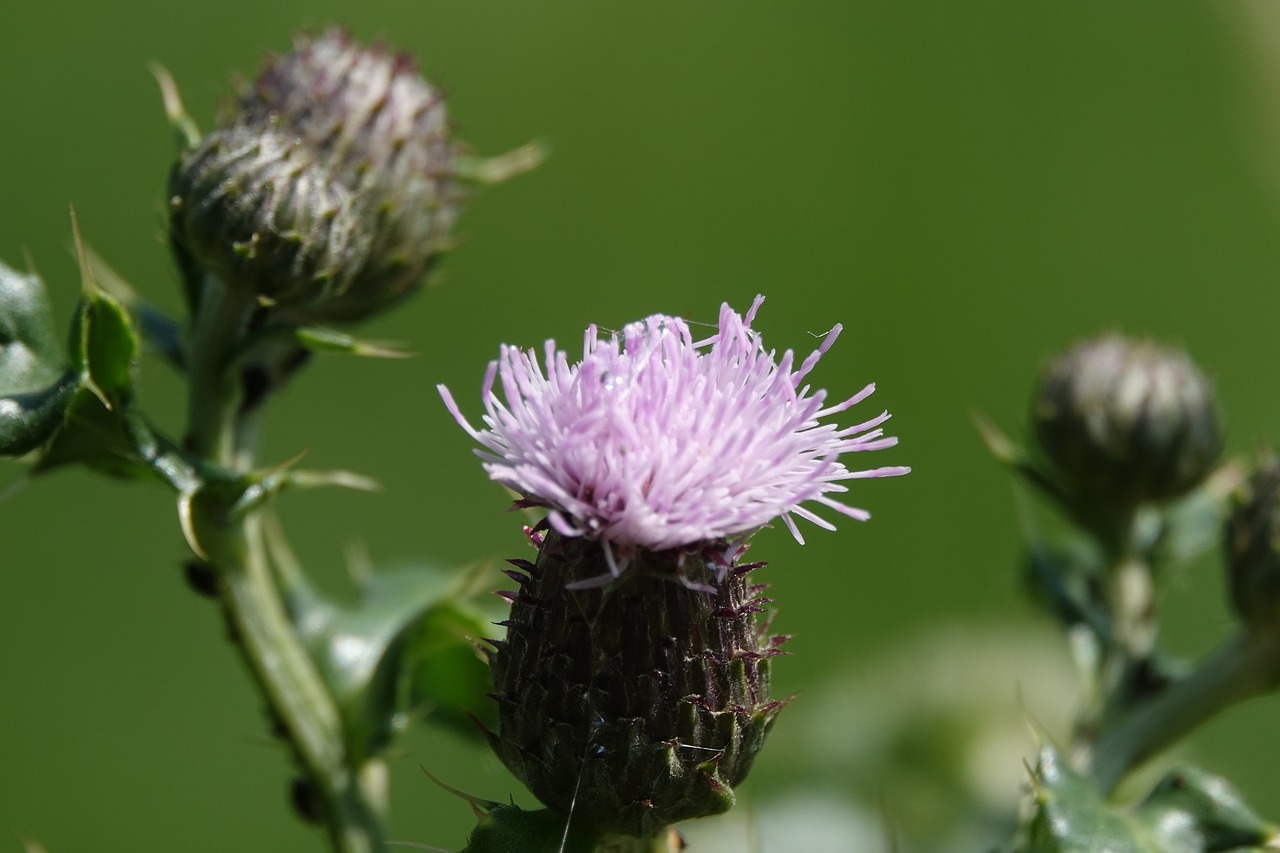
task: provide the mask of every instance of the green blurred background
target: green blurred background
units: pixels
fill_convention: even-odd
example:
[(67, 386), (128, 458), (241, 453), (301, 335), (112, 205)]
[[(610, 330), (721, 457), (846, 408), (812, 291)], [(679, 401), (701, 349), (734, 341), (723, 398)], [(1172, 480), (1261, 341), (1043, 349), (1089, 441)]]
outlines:
[[(458, 132), (483, 153), (498, 153), (538, 136), (554, 144), (553, 157), (535, 173), (479, 195), (465, 214), (444, 284), (365, 332), (405, 342), (420, 355), (407, 363), (323, 358), (282, 398), (266, 433), (269, 460), (309, 448), (309, 466), (354, 468), (384, 483), (378, 496), (330, 492), (288, 496), (284, 513), (304, 560), (339, 585), (344, 548), (360, 542), (376, 560), (430, 559), (450, 565), (526, 553), (516, 524), (433, 389), (444, 381), (474, 415), (483, 368), (502, 341), (532, 346), (551, 336), (573, 346), (589, 321), (611, 328), (660, 310), (712, 322), (722, 300), (744, 309), (757, 292), (769, 297), (757, 324), (771, 345), (807, 350), (837, 320), (847, 329), (815, 377), (839, 395), (874, 380), (902, 445), (877, 462), (913, 465), (910, 478), (858, 485), (853, 498), (876, 518), (794, 544), (782, 529), (761, 534), (751, 555), (769, 560), (779, 629), (797, 635), (775, 670), (779, 692), (805, 691), (789, 711), (742, 794), (754, 804), (821, 791), (838, 803), (876, 788), (889, 814), (911, 814), (931, 783), (895, 769), (869, 782), (843, 746), (891, 688), (947, 673), (955, 697), (971, 693), (1008, 711), (1012, 742), (1028, 747), (1019, 701), (1036, 717), (1061, 718), (1072, 694), (1035, 686), (1055, 658), (1016, 582), (1017, 524), (1009, 478), (983, 451), (968, 418), (977, 409), (1016, 431), (1037, 365), (1074, 338), (1114, 327), (1185, 344), (1217, 380), (1236, 453), (1280, 437), (1280, 404), (1271, 387), (1280, 312), (1280, 21), (1265, 3), (748, 3), (712, 0), (630, 3), (367, 0), (361, 7), (330, 1), (48, 3), (7, 7), (0, 60), (0, 259), (42, 272), (65, 319), (79, 286), (69, 249), (68, 203), (75, 203), (86, 239), (153, 301), (177, 309), (176, 277), (162, 241), (165, 178), (174, 146), (147, 63), (158, 60), (175, 74), (192, 113), (208, 126), (234, 75), (248, 75), (299, 28), (336, 22), (419, 55), (424, 74), (447, 87)], [(0, 824), (52, 851), (319, 851), (320, 840), (286, 811), (287, 762), (263, 734), (262, 713), (213, 607), (186, 590), (177, 567), (185, 551), (164, 490), (63, 471), (7, 497), (0, 510)], [(457, 850), (469, 829), (469, 809), (423, 777), (419, 763), (455, 786), (498, 801), (519, 790), (491, 756), (450, 734), (425, 732), (407, 739), (394, 771), (395, 836)], [(1194, 755), (1239, 782), (1261, 810), (1280, 818), (1274, 699), (1236, 709), (1196, 738)], [(1165, 594), (1171, 646), (1197, 656), (1230, 631), (1215, 559), (1181, 570)], [(146, 404), (162, 425), (178, 430), (179, 385), (161, 364), (147, 364)], [(1014, 753), (994, 786), (1012, 793), (1021, 772)], [(3, 465), (0, 488), (20, 477), (19, 465)], [(894, 701), (925, 702), (904, 687)]]

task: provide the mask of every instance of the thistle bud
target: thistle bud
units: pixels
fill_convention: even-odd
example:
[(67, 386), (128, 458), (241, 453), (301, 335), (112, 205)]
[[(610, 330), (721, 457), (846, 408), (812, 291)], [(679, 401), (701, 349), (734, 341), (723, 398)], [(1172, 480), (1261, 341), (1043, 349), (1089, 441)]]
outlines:
[(455, 154), (442, 95), (416, 74), (410, 59), (358, 46), (342, 33), (332, 31), (318, 38), (300, 38), (291, 52), (269, 62), (241, 98), (232, 120), (183, 156), (170, 174), (171, 241), (184, 269), (208, 270), (228, 287), (246, 289), (274, 308), (277, 317), (299, 324), (356, 321), (397, 303), (416, 288), (448, 242), (461, 194), (455, 180)]
[(307, 147), (273, 129), (233, 126), (210, 133), (184, 162), (172, 180), (174, 224), (181, 224), (184, 248), (202, 260), (206, 269), (222, 281), (251, 289), (265, 302), (286, 305), (309, 302), (320, 293), (349, 291), (356, 274), (366, 265), (372, 240), (359, 219), (352, 193), (341, 184), (332, 182), (328, 168)]
[(1247, 625), (1257, 628), (1280, 627), (1280, 539), (1280, 461), (1273, 457), (1263, 461), (1248, 483), (1241, 488), (1235, 497), (1234, 506), (1227, 522), (1225, 541), (1230, 595), (1234, 608)]
[(644, 552), (636, 556), (624, 576), (608, 587), (569, 588), (607, 572), (605, 547), (597, 541), (547, 534), (536, 565), (520, 564), (529, 574), (516, 576), (522, 588), (514, 593), (506, 640), (498, 643), (492, 662), (501, 733), (491, 737), (496, 753), (543, 803), (562, 812), (570, 811), (601, 831), (646, 838), (679, 821), (721, 813), (732, 807), (735, 787), (745, 778), (782, 703), (769, 698), (769, 661), (784, 638), (770, 636), (756, 619), (767, 599), (746, 579), (751, 565), (724, 570), (703, 557)]
[(1049, 363), (1034, 398), (1032, 417), (1036, 438), (1045, 453), (1083, 497), (1118, 505), (1133, 505), (1176, 498), (1199, 484), (1211, 469), (1221, 451), (1222, 433), (1211, 383), (1183, 351), (1108, 334), (1078, 344)]

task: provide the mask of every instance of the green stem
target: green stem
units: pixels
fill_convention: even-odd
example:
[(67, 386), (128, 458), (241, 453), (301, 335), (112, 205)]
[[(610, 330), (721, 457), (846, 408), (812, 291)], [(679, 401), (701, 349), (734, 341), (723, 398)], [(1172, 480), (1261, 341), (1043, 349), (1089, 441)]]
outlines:
[(220, 465), (231, 467), (234, 462), (236, 403), (238, 390), (231, 362), (235, 344), (242, 337), (254, 306), (252, 297), (229, 288), (212, 276), (206, 276), (199, 308), (187, 348), (188, 379), (190, 388), (188, 411), (188, 449)]
[[(327, 828), (335, 853), (373, 853), (384, 848), (386, 800), (384, 769), (379, 761), (355, 768), (350, 761), (338, 708), (290, 619), (271, 574), (259, 509), (232, 518), (228, 513), (228, 497), (209, 487), (197, 493), (191, 504), (191, 523), (196, 539), (218, 574), (220, 596), (234, 641), (299, 764)], [(227, 469), (245, 471), (253, 464), (251, 448), (241, 430), (237, 413), (239, 399), (230, 354), (241, 338), (253, 302), (227, 293), (218, 283), (210, 281), (190, 342), (189, 450)]]
[(1138, 542), (1139, 518), (1137, 511), (1112, 509), (1095, 522), (1094, 533), (1109, 555), (1106, 572), (1095, 604), (1105, 615), (1106, 633), (1098, 638), (1100, 654), (1093, 676), (1094, 697), (1076, 722), (1074, 753), (1087, 756), (1097, 735), (1114, 720), (1123, 717), (1136, 704), (1146, 699), (1149, 692), (1151, 663), (1155, 652), (1158, 626), (1155, 582), (1148, 550)]
[(1254, 633), (1242, 633), (1218, 649), (1187, 678), (1172, 685), (1157, 697), (1131, 711), (1114, 726), (1103, 731), (1092, 748), (1092, 777), (1101, 792), (1110, 793), (1129, 771), (1175, 742), (1218, 713), (1245, 700), (1268, 693), (1280, 685), (1280, 645), (1275, 637)]
[(1154, 651), (1157, 631), (1155, 588), (1151, 568), (1145, 560), (1129, 554), (1110, 570), (1108, 581), (1110, 613), (1112, 622), (1112, 639), (1117, 659), (1127, 662), (1141, 661), (1149, 658)]

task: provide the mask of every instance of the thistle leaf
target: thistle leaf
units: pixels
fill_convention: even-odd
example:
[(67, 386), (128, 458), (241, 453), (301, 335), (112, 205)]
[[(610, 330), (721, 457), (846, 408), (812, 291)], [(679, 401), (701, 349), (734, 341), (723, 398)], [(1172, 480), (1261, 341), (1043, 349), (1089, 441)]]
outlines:
[(40, 278), (33, 274), (22, 274), (0, 263), (0, 454), (17, 456), (27, 453), (44, 443), (60, 423), (75, 384), (74, 377), (64, 371), (61, 347), (54, 332), (47, 292)]
[(319, 352), (335, 352), (370, 358), (403, 359), (413, 355), (396, 343), (364, 340), (329, 328), (312, 326), (294, 329), (294, 334), (299, 344), (308, 349)]
[(1220, 853), (1248, 849), (1275, 848), (1280, 827), (1259, 817), (1225, 780), (1189, 765), (1170, 770), (1141, 802), (1129, 810), (1108, 802), (1088, 781), (1070, 769), (1050, 747), (1043, 748), (1032, 782), (1036, 806), (1021, 853), (1081, 853), (1104, 850), (1110, 853)]
[(526, 811), (514, 805), (492, 804), (491, 808), (481, 816), (462, 853), (592, 853), (596, 848), (597, 836), (580, 824), (575, 824), (564, 814), (550, 810)]
[(1150, 828), (1160, 850), (1167, 853), (1212, 853), (1276, 845), (1280, 827), (1259, 817), (1226, 780), (1193, 766), (1181, 766), (1167, 773), (1135, 810), (1135, 817)]
[(283, 590), (289, 611), (338, 702), (352, 753), (361, 758), (381, 753), (395, 735), (417, 719), (433, 719), (478, 737), (477, 719), (482, 722), (493, 716), (488, 668), (475, 644), (482, 636), (493, 631), (488, 618), (458, 594), (455, 572), (417, 565), (373, 570), (362, 582), (356, 602), (340, 602), (318, 591), (278, 553), (282, 543), (274, 542)]
[(1132, 820), (1107, 802), (1089, 782), (1072, 771), (1050, 746), (1043, 746), (1032, 782), (1036, 808), (1029, 825), (1026, 844), (1019, 847), (1020, 853), (1094, 853), (1105, 850), (1109, 853), (1160, 853), (1160, 849), (1143, 836)]
[(80, 463), (112, 475), (129, 478), (151, 476), (151, 463), (159, 451), (157, 439), (135, 406), (138, 377), (139, 338), (127, 310), (114, 298), (94, 286), (85, 287), (74, 319), (69, 346), (75, 383), (63, 419), (35, 470), (39, 474), (70, 463)]

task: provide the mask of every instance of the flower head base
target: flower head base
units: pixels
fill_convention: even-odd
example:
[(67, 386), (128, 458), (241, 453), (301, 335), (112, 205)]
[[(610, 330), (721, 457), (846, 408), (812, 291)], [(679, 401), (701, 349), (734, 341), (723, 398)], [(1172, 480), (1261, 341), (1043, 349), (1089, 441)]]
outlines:
[[(529, 504), (549, 507), (549, 523), (563, 536), (599, 539), (624, 560), (636, 550), (690, 549), (707, 542), (746, 536), (780, 516), (799, 541), (804, 542), (792, 515), (832, 530), (834, 526), (803, 505), (812, 501), (861, 521), (870, 515), (830, 496), (847, 491), (846, 480), (906, 474), (905, 466), (852, 471), (839, 459), (843, 454), (887, 448), (897, 443), (882, 428), (888, 412), (844, 429), (821, 420), (854, 406), (873, 392), (872, 384), (837, 405), (826, 405), (826, 391), (812, 391), (803, 381), (842, 330), (838, 324), (798, 367), (790, 350), (777, 359), (750, 326), (764, 298), (757, 296), (745, 318), (723, 304), (716, 334), (696, 342), (685, 320), (657, 314), (603, 340), (594, 325), (586, 331), (582, 360), (571, 365), (565, 352), (548, 340), (542, 365), (534, 353), (506, 345), (489, 368), (483, 387), (486, 430), (471, 427), (444, 386), (439, 389), (456, 421), (484, 448), (478, 451), (491, 478), (518, 492)], [(494, 391), (499, 382), (505, 402)]]

